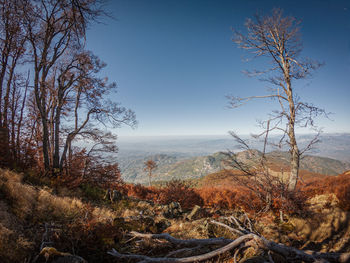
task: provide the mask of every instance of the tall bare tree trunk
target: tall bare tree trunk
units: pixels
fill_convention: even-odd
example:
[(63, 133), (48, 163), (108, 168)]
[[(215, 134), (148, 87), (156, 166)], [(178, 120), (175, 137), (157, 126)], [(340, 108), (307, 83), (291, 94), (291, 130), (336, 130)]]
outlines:
[(288, 188), (290, 191), (294, 191), (296, 187), (299, 177), (299, 164), (300, 158), (298, 149), (297, 145), (295, 145), (292, 150), (291, 155), (291, 170), (289, 180)]
[(46, 116), (42, 116), (42, 128), (43, 136), (42, 141), (43, 151), (44, 163), (45, 171), (49, 171), (50, 170), (50, 166), (49, 149), (49, 133), (48, 129), (47, 120)]
[(24, 157), (24, 156), (20, 154), (21, 150), (20, 144), (21, 146), (20, 138), (22, 126), (23, 117), (24, 113), (25, 106), (26, 104), (27, 94), (29, 83), (29, 70), (28, 72), (28, 76), (26, 81), (24, 94), (23, 96), (22, 103), (21, 107), (20, 114), (17, 127), (16, 146), (17, 156), (15, 156), (17, 162), (22, 163), (23, 163), (23, 161), (22, 157)]
[(53, 168), (56, 169), (60, 168), (60, 163), (59, 148), (60, 144), (59, 146), (60, 127), (60, 123), (61, 109), (60, 102), (56, 109), (56, 114), (54, 124), (54, 147), (53, 164)]
[(7, 67), (8, 61), (9, 51), (8, 53), (7, 38), (5, 41), (5, 45), (2, 51), (2, 56), (1, 61), (2, 67), (0, 71), (0, 127), (2, 126), (3, 118), (2, 113), (2, 109), (3, 91), (3, 84)]
[(45, 172), (49, 172), (50, 170), (49, 146), (49, 135), (47, 117), (46, 109), (45, 105), (46, 99), (45, 101), (46, 93), (43, 83), (45, 79), (42, 75), (42, 80), (40, 84), (39, 83), (39, 73), (42, 69), (37, 66), (39, 64), (37, 63), (36, 62), (35, 68), (34, 89), (35, 98), (36, 102), (36, 105), (40, 113), (41, 122), (42, 128), (42, 149), (43, 153), (44, 165)]
[(291, 85), (289, 70), (289, 63), (285, 61), (283, 63), (285, 70), (285, 78), (287, 85), (287, 95), (289, 106), (289, 116), (288, 133), (290, 148), (291, 159), (290, 166), (290, 170), (291, 168), (288, 187), (289, 191), (294, 191), (296, 187), (299, 173), (299, 169), (300, 155), (297, 143), (295, 133), (295, 125), (296, 111), (293, 96), (293, 91)]

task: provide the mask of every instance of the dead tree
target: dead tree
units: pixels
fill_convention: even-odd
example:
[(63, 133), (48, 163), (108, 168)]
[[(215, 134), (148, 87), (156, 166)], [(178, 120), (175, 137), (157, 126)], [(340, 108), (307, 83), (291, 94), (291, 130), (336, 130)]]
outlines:
[[(201, 239), (194, 239), (184, 240), (175, 238), (166, 233), (160, 234), (144, 234), (136, 232), (129, 232), (133, 239), (139, 238), (157, 241), (160, 243), (165, 241), (171, 244), (176, 250), (169, 253), (168, 256), (160, 257), (153, 257), (135, 254), (122, 254), (114, 249), (107, 253), (121, 260), (135, 260), (140, 263), (166, 262), (173, 263), (177, 262), (180, 263), (201, 262), (209, 260), (230, 252), (234, 262), (238, 262), (237, 259), (238, 255), (243, 253), (246, 249), (250, 248), (261, 249), (264, 253), (269, 262), (273, 262), (273, 254), (276, 254), (280, 257), (284, 258), (286, 262), (322, 262), (345, 263), (350, 262), (350, 253), (325, 253), (307, 250), (308, 251), (301, 250), (271, 241), (266, 239), (262, 236), (248, 229), (252, 226), (245, 226), (237, 219), (233, 217), (234, 227), (215, 221), (210, 223), (223, 227), (232, 232), (238, 238), (234, 239), (221, 238)], [(174, 257), (174, 255), (185, 252), (184, 251), (191, 253), (193, 256), (183, 257)], [(205, 247), (217, 247), (208, 252), (197, 254)]]
[(249, 19), (246, 21), (247, 35), (234, 30), (234, 37), (233, 41), (241, 48), (251, 52), (255, 58), (260, 57), (265, 57), (271, 60), (272, 67), (261, 70), (255, 70), (252, 72), (245, 72), (250, 76), (258, 76), (260, 80), (265, 81), (273, 85), (268, 95), (243, 97), (229, 96), (230, 106), (234, 108), (242, 105), (253, 99), (272, 99), (278, 102), (279, 106), (278, 110), (272, 112), (268, 120), (261, 123), (264, 131), (260, 136), (268, 135), (270, 131), (280, 131), (282, 135), (279, 145), (287, 144), (291, 155), (290, 164), (289, 190), (294, 191), (298, 180), (299, 166), (301, 154), (315, 143), (317, 139), (312, 140), (306, 149), (300, 150), (297, 142), (295, 129), (298, 127), (316, 128), (314, 121), (315, 117), (322, 115), (327, 115), (325, 111), (311, 104), (300, 101), (299, 97), (296, 95), (294, 81), (309, 78), (314, 70), (321, 66), (321, 63), (316, 62), (309, 59), (300, 58), (300, 54), (302, 49), (299, 30), (299, 22), (294, 17), (288, 16), (283, 16), (282, 10), (278, 9), (273, 9), (271, 16), (267, 16), (255, 15), (255, 20)]

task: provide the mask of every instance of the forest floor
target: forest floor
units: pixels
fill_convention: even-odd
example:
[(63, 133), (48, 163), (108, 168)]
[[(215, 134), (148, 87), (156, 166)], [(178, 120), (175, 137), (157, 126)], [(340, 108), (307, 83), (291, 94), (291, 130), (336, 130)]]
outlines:
[[(187, 249), (160, 238), (144, 238), (143, 234), (167, 234), (182, 240), (223, 238), (234, 240), (238, 235), (217, 223), (221, 223), (233, 228), (243, 229), (272, 241), (305, 251), (310, 250), (321, 252), (350, 252), (350, 212), (339, 207), (339, 201), (336, 195), (331, 193), (316, 195), (308, 200), (308, 208), (301, 214), (293, 215), (274, 213), (247, 214), (241, 209), (220, 209), (213, 207), (203, 207), (195, 206), (191, 209), (182, 209), (176, 201), (163, 206), (149, 201), (125, 196), (114, 202), (102, 198), (104, 192), (88, 187), (72, 190), (65, 187), (49, 186), (49, 184), (38, 183), (23, 175), (5, 170), (0, 170), (0, 262), (135, 262), (139, 260), (119, 259), (108, 253), (113, 249), (123, 254), (144, 255), (148, 257), (164, 257), (181, 258), (208, 253), (218, 247), (214, 246)], [(258, 248), (251, 248), (235, 256), (229, 251), (206, 262), (265, 262), (269, 260), (275, 262), (287, 262), (289, 261), (273, 254), (268, 254)]]

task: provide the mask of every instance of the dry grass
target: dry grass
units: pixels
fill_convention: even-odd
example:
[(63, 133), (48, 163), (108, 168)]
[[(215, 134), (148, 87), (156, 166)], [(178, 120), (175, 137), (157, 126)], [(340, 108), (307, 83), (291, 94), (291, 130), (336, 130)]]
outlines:
[(22, 176), (19, 174), (15, 173), (5, 170), (0, 170), (0, 188), (5, 196), (4, 197), (10, 202), (14, 212), (19, 218), (23, 219), (28, 216), (32, 214), (33, 208), (36, 202), (37, 192), (34, 187), (27, 185), (21, 184)]
[(173, 220), (171, 226), (164, 231), (168, 233), (169, 233), (175, 237), (184, 239), (199, 238), (197, 239), (205, 238), (209, 237), (208, 228), (207, 224), (209, 223), (204, 219), (194, 221), (190, 222)]
[(23, 219), (27, 216), (30, 215), (41, 221), (50, 220), (69, 220), (84, 217), (88, 209), (89, 211), (96, 222), (112, 221), (116, 214), (115, 212), (109, 209), (96, 206), (91, 206), (84, 202), (80, 199), (72, 197), (59, 197), (51, 193), (51, 189), (47, 187), (41, 188), (36, 188), (30, 185), (26, 185), (21, 182), (22, 176), (18, 174), (5, 170), (0, 170), (0, 188), (5, 198), (10, 202), (13, 212), (19, 217)]
[(23, 233), (23, 229), (17, 217), (12, 214), (8, 205), (4, 202), (0, 200), (0, 256), (1, 262), (18, 262), (27, 257), (33, 250), (35, 245), (30, 238), (26, 237)]
[[(36, 187), (22, 183), (22, 176), (18, 174), (0, 169), (0, 262), (21, 262), (38, 253), (42, 235), (44, 230), (39, 226), (47, 222), (63, 226), (57, 234), (57, 240), (55, 244), (60, 251), (72, 253), (71, 247), (75, 246), (77, 253), (94, 259), (105, 253), (109, 247), (114, 245), (114, 238), (118, 230), (112, 224), (114, 218), (124, 216), (138, 214), (140, 210), (152, 210), (151, 205), (146, 205), (145, 208), (140, 207), (139, 202), (123, 204), (118, 202), (118, 212), (107, 208), (87, 203), (76, 197), (58, 196), (54, 194), (52, 189), (48, 187)], [(345, 212), (343, 208), (339, 208), (338, 191), (341, 195), (338, 185), (346, 186), (349, 174), (345, 174), (339, 177), (327, 178), (310, 183), (307, 189), (310, 193), (308, 203), (312, 214), (306, 218), (292, 217), (288, 218), (287, 224), (282, 225), (274, 221), (275, 216), (271, 215), (269, 220), (261, 221), (261, 233), (272, 239), (287, 243), (291, 240), (309, 241), (319, 247), (311, 247), (306, 244), (306, 248), (328, 251), (332, 249), (340, 251), (345, 249), (350, 242), (345, 237), (350, 237), (350, 212)], [(241, 189), (215, 185), (217, 187), (204, 187), (196, 189), (196, 193), (204, 200), (204, 205), (220, 209), (247, 209), (244, 201), (249, 201), (249, 205), (254, 205), (254, 199)], [(213, 235), (225, 236), (226, 234), (213, 229), (205, 218), (190, 222), (181, 219), (171, 220), (171, 226), (165, 231), (179, 238), (206, 238)], [(135, 187), (139, 192), (148, 195), (150, 191), (143, 187)], [(325, 192), (334, 190), (335, 194), (328, 194), (313, 196), (317, 191)], [(181, 187), (173, 187), (171, 193), (181, 194)], [(227, 183), (229, 179), (222, 173), (222, 180)], [(36, 228), (28, 232), (28, 226)], [(344, 201), (349, 200), (345, 194)]]
[[(307, 240), (308, 242), (305, 246), (309, 243), (314, 245), (319, 250), (326, 252), (327, 251), (342, 251), (347, 248), (346, 242), (349, 242), (350, 232), (350, 212), (342, 209), (338, 207), (339, 201), (335, 194), (324, 194), (322, 195), (317, 195), (308, 200), (309, 206), (311, 213), (308, 218), (302, 218), (294, 217), (290, 218), (290, 222), (294, 227), (294, 233), (303, 240)], [(315, 247), (307, 247), (313, 250)]]
[[(116, 216), (116, 212), (106, 208), (94, 206), (88, 203), (84, 203), (81, 199), (68, 197), (59, 197), (53, 194), (51, 189), (47, 187), (40, 188), (22, 183), (22, 176), (16, 173), (0, 169), (0, 196), (2, 201), (0, 201), (0, 254), (1, 262), (22, 262), (27, 258), (39, 252), (38, 249), (44, 229), (39, 226), (45, 223), (53, 223), (64, 226), (75, 224), (83, 225), (88, 221), (92, 221), (96, 224), (107, 224), (113, 221)], [(24, 226), (32, 226), (35, 228), (29, 230)]]

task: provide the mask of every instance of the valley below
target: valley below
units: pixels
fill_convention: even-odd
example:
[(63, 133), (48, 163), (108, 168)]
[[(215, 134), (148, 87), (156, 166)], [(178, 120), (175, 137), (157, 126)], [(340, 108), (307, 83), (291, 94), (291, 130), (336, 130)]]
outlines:
[[(237, 153), (242, 159), (247, 158), (244, 153), (230, 136), (218, 136), (188, 137), (184, 137), (163, 137), (158, 139), (150, 137), (124, 139), (119, 142), (118, 164), (121, 170), (123, 179), (128, 182), (145, 184), (148, 183), (148, 178), (147, 173), (144, 169), (144, 163), (148, 160), (152, 160), (156, 162), (157, 166), (153, 173), (152, 181), (187, 180), (198, 179), (204, 177), (209, 174), (217, 172), (225, 168), (229, 163), (223, 164), (227, 158), (226, 154), (230, 151)], [(350, 134), (325, 134), (320, 137), (320, 142), (309, 152), (304, 155), (301, 161), (301, 169), (308, 172), (329, 175), (336, 175), (350, 169)], [(288, 170), (289, 160), (289, 154), (283, 148), (277, 150), (273, 147), (268, 147), (267, 156), (271, 161), (275, 170), (279, 172)], [(244, 136), (245, 139), (252, 149), (262, 149), (263, 143)], [(305, 147), (313, 137), (310, 135), (304, 135), (299, 137), (300, 145), (301, 148)]]

